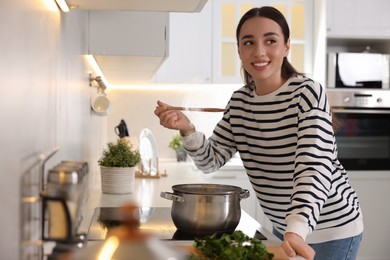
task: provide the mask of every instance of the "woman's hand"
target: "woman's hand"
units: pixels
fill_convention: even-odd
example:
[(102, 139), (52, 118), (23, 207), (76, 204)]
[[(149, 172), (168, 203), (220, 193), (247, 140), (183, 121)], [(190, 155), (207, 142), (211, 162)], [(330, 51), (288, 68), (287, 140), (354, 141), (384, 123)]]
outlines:
[(160, 101), (157, 101), (157, 105), (155, 110), (154, 113), (160, 120), (160, 125), (161, 125), (169, 129), (174, 129), (179, 130), (182, 136), (185, 136), (190, 134), (195, 131), (195, 129), (188, 118), (188, 117), (185, 116), (183, 112), (176, 110), (169, 110), (169, 105), (166, 104)]
[(307, 260), (313, 260), (314, 258), (315, 252), (300, 236), (296, 234), (291, 232), (288, 232), (284, 234), (284, 240), (282, 243), (282, 247), (285, 252), (289, 257), (293, 257), (297, 255), (301, 256), (302, 257)]

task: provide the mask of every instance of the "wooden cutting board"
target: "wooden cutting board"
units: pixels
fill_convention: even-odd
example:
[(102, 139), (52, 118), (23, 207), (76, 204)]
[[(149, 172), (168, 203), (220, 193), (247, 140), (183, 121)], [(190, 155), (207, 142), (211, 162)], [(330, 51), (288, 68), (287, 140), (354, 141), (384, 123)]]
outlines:
[[(283, 249), (279, 246), (268, 246), (267, 248), (268, 252), (275, 254), (273, 260), (286, 260), (290, 259), (288, 257), (285, 253)], [(195, 247), (191, 246), (176, 246), (179, 248), (188, 252), (190, 253), (188, 254), (199, 255)]]
[(290, 258), (286, 255), (286, 254), (282, 248), (283, 247), (277, 246), (271, 246), (267, 247), (268, 252), (275, 254), (273, 260), (286, 260)]

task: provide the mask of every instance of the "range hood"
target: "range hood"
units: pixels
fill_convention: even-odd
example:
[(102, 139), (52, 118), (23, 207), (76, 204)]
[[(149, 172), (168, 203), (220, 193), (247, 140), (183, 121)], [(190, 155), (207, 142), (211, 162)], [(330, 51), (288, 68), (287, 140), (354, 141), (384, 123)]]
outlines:
[(84, 9), (91, 10), (100, 10), (131, 11), (142, 11), (165, 12), (200, 12), (203, 8), (207, 1), (208, 0), (66, 0), (66, 2), (70, 8)]
[(89, 54), (93, 55), (105, 78), (109, 84), (117, 85), (144, 84), (149, 83), (156, 72), (159, 68), (169, 56), (169, 12), (200, 12), (208, 1), (206, 0), (66, 0), (67, 4), (72, 8), (83, 9), (89, 10), (90, 27), (89, 34)]
[(109, 84), (122, 85), (148, 83), (158, 69), (168, 56), (169, 45), (168, 41), (169, 19), (169, 13), (165, 12), (116, 11), (91, 11), (89, 17), (90, 21), (89, 44), (89, 54), (93, 55), (105, 78)]

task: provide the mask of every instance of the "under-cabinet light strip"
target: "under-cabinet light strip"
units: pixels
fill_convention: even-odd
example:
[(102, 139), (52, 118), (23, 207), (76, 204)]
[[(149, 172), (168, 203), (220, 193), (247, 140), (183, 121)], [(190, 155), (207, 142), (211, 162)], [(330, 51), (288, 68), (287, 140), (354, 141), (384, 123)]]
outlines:
[(108, 86), (108, 83), (103, 73), (95, 59), (93, 55), (86, 55), (87, 57), (88, 62), (94, 72), (95, 72), (96, 76), (100, 76), (103, 82)]

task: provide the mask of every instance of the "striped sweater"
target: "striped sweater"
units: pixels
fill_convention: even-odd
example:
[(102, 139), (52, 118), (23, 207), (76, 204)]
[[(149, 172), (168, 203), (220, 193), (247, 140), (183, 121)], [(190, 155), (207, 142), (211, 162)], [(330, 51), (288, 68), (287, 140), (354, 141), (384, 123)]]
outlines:
[(319, 83), (302, 76), (291, 78), (275, 92), (259, 97), (254, 90), (244, 86), (233, 93), (222, 119), (216, 126), (211, 137), (207, 139), (204, 134), (198, 131), (184, 138), (186, 149), (199, 169), (206, 173), (214, 172), (226, 163), (238, 151), (248, 176), (263, 211), (279, 232), (295, 232), (311, 244), (359, 235), (363, 230), (362, 214), (356, 193), (350, 185), (347, 174), (337, 157), (337, 150), (330, 109), (325, 91)]

